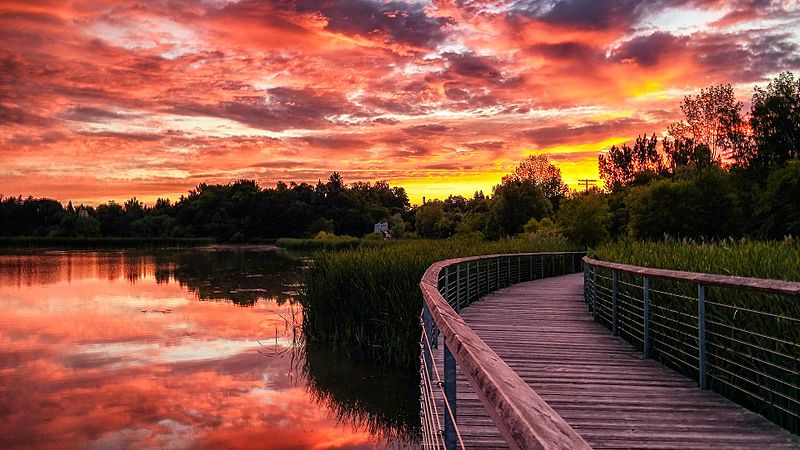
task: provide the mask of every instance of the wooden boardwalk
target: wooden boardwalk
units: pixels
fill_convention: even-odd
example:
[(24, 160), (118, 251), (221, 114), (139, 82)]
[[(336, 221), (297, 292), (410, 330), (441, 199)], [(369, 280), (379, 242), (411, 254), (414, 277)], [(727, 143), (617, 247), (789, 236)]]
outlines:
[[(693, 381), (642, 356), (624, 341), (612, 336), (610, 331), (593, 321), (584, 304), (582, 273), (517, 284), (492, 294), (462, 311), (463, 319), (492, 349), (594, 448), (723, 448), (727, 449), (800, 448), (800, 438), (712, 392), (700, 390)], [(457, 390), (459, 427), (466, 446), (470, 448), (506, 448), (505, 443), (464, 376), (459, 373)]]

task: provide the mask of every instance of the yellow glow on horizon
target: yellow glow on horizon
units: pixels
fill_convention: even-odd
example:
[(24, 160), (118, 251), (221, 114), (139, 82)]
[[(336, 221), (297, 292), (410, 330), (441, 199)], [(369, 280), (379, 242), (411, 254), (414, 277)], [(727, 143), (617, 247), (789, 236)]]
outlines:
[(469, 198), (473, 196), (476, 191), (482, 191), (486, 195), (490, 195), (494, 186), (499, 184), (504, 172), (487, 172), (483, 173), (466, 174), (420, 178), (403, 178), (391, 180), (391, 185), (405, 188), (412, 205), (421, 204), (423, 196), (427, 200), (438, 199), (443, 200), (452, 195), (462, 195)]
[(563, 154), (587, 152), (595, 151), (599, 154), (601, 151), (608, 150), (611, 146), (620, 145), (634, 138), (630, 136), (625, 137), (611, 137), (598, 142), (594, 142), (581, 144), (562, 145), (532, 150), (527, 150), (523, 152), (523, 158), (524, 158), (531, 154), (542, 154), (546, 155), (553, 154)]

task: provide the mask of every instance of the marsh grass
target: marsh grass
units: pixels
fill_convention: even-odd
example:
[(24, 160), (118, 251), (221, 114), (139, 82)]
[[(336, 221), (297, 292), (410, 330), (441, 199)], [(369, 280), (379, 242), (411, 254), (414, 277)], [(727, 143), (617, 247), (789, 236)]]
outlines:
[[(800, 298), (762, 293), (740, 289), (708, 286), (706, 295), (707, 377), (710, 388), (763, 415), (795, 433), (800, 432), (800, 319)], [(794, 281), (800, 281), (800, 245), (796, 242), (762, 242), (729, 240), (715, 243), (697, 243), (689, 241), (672, 241), (657, 243), (625, 242), (604, 245), (589, 253), (598, 259), (648, 267)], [(652, 278), (650, 291), (651, 309), (651, 351), (653, 357), (694, 379), (698, 380), (698, 309), (696, 284)], [(642, 300), (641, 277), (620, 272), (618, 284), (620, 336), (642, 349)], [(610, 305), (607, 294), (602, 294), (598, 320), (610, 327)], [(598, 282), (602, 292), (610, 292), (610, 270), (600, 270)]]
[(377, 247), (391, 243), (388, 241), (358, 238), (349, 236), (341, 236), (329, 235), (323, 238), (304, 239), (298, 238), (284, 238), (278, 239), (275, 243), (276, 246), (289, 250), (316, 251), (334, 251), (352, 249), (362, 247)]
[(565, 251), (574, 250), (575, 246), (563, 238), (544, 237), (535, 239), (520, 238), (489, 242), (473, 239), (423, 240), (399, 241), (373, 248), (360, 248), (338, 252), (316, 252), (313, 257), (313, 263), (303, 276), (304, 292), (301, 297), (304, 313), (304, 334), (308, 340), (326, 341), (345, 352), (377, 360), (387, 365), (411, 367), (419, 362), (419, 317), (422, 299), (418, 284), (425, 271), (432, 263), (444, 259), (485, 254)]

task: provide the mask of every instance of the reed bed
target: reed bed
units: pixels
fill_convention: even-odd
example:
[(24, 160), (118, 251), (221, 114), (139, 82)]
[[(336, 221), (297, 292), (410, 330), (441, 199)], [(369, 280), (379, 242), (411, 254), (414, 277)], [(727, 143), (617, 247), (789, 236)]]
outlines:
[(419, 362), (419, 316), (423, 300), (418, 285), (423, 273), (432, 263), (444, 259), (485, 254), (566, 251), (574, 250), (575, 246), (565, 239), (556, 237), (534, 238), (520, 238), (489, 242), (472, 239), (420, 240), (400, 241), (374, 248), (360, 248), (338, 252), (318, 252), (314, 254), (313, 263), (303, 276), (304, 292), (301, 298), (304, 311), (304, 333), (307, 339), (328, 342), (345, 352), (371, 358), (388, 365), (411, 367)]
[(376, 247), (384, 245), (389, 241), (358, 238), (349, 236), (335, 236), (322, 239), (280, 238), (275, 243), (276, 246), (289, 250), (318, 251), (324, 250), (327, 251), (335, 251), (365, 247)]
[[(794, 433), (800, 433), (800, 297), (765, 294), (748, 290), (708, 286), (706, 296), (706, 326), (707, 378), (710, 388), (763, 415)], [(800, 245), (796, 242), (764, 242), (727, 240), (713, 243), (696, 243), (691, 241), (643, 242), (623, 242), (601, 246), (590, 253), (594, 258), (646, 267), (794, 281), (800, 281)], [(694, 379), (698, 380), (698, 308), (696, 284), (652, 278), (650, 288), (651, 316), (650, 322), (651, 356)], [(619, 334), (638, 348), (642, 348), (642, 298), (641, 277), (630, 274), (619, 273)], [(610, 270), (600, 270), (598, 274), (599, 300), (597, 311), (597, 320), (610, 328)]]

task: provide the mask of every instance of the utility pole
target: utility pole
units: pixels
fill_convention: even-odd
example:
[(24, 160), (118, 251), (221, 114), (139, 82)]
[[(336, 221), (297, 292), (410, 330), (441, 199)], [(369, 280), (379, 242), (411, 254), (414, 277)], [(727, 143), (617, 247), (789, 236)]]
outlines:
[(582, 184), (585, 188), (585, 192), (587, 192), (590, 184), (593, 186), (596, 184), (597, 180), (595, 179), (578, 179), (579, 185)]

